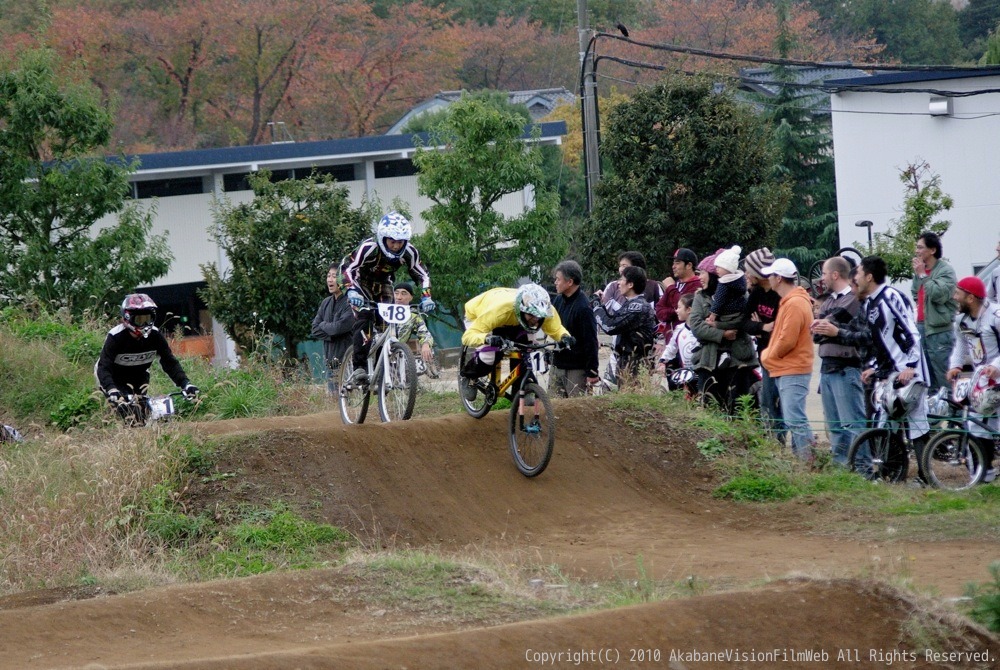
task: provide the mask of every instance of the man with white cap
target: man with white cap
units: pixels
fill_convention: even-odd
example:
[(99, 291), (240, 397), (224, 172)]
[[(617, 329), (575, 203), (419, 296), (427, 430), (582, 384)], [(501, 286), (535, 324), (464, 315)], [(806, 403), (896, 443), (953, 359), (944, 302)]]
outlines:
[(761, 355), (761, 363), (776, 382), (785, 423), (790, 434), (792, 451), (800, 459), (811, 462), (815, 459), (814, 448), (815, 438), (810, 427), (806, 413), (806, 404), (814, 357), (810, 326), (813, 320), (812, 303), (808, 293), (797, 284), (798, 272), (793, 262), (786, 258), (778, 258), (769, 266), (762, 268), (761, 273), (767, 276), (771, 289), (781, 297), (777, 316), (768, 346)]

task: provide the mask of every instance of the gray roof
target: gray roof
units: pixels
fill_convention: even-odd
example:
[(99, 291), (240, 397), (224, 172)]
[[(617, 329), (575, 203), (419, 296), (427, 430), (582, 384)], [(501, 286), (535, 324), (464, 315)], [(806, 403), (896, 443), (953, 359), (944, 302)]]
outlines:
[[(509, 103), (514, 104), (524, 104), (528, 109), (532, 119), (536, 121), (545, 116), (560, 104), (575, 103), (577, 98), (574, 94), (565, 88), (560, 88), (533, 89), (507, 92)], [(447, 106), (459, 100), (465, 91), (458, 90), (454, 91), (443, 91), (415, 106), (402, 117), (387, 131), (387, 135), (399, 134), (411, 119), (423, 113)]]
[[(839, 81), (853, 82), (859, 79), (870, 80), (870, 75), (848, 63), (831, 63), (818, 66), (789, 66), (786, 71), (790, 75), (792, 85), (801, 85), (796, 89), (796, 97), (803, 99), (816, 116), (829, 115), (829, 93), (824, 87), (827, 82), (835, 78)], [(773, 68), (763, 67), (759, 68), (741, 68), (740, 73), (741, 81), (739, 89), (769, 97), (775, 97), (783, 84), (778, 79)]]
[[(124, 156), (124, 162), (138, 161), (139, 168), (133, 179), (147, 179), (170, 175), (177, 176), (204, 174), (208, 172), (234, 172), (267, 168), (272, 170), (323, 165), (333, 165), (350, 163), (366, 158), (381, 160), (394, 160), (411, 158), (415, 150), (414, 134), (387, 135), (308, 142), (294, 142), (132, 155)], [(566, 124), (560, 121), (536, 124), (540, 131), (540, 143), (559, 143), (566, 132)], [(527, 128), (522, 138), (531, 139), (531, 129)], [(109, 157), (108, 161), (121, 162), (122, 157)], [(425, 140), (427, 136), (417, 135)]]

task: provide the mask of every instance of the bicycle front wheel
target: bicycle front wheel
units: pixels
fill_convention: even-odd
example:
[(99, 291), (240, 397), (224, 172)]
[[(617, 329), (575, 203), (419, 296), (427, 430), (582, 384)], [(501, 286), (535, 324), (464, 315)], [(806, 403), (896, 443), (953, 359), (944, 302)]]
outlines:
[(884, 428), (875, 428), (864, 431), (855, 438), (848, 452), (848, 462), (850, 470), (858, 473), (870, 480), (891, 483), (905, 481), (908, 471), (909, 461), (905, 445), (901, 433)]
[(399, 342), (392, 342), (388, 353), (387, 367), (383, 372), (382, 378), (378, 381), (379, 385), (378, 402), (380, 415), (383, 422), (408, 420), (412, 415), (416, 398), (417, 384), (416, 364), (413, 355), (408, 347)]
[(353, 345), (345, 351), (340, 371), (339, 380), (338, 397), (340, 412), (343, 423), (348, 424), (358, 424), (363, 423), (366, 417), (370, 399), (369, 391), (367, 386), (354, 384), (348, 381), (355, 370), (352, 359)]
[(933, 487), (949, 490), (962, 490), (972, 487), (981, 480), (985, 471), (984, 459), (981, 447), (976, 438), (963, 430), (949, 429), (937, 433), (927, 444), (923, 452), (921, 466), (927, 480)]
[(528, 383), (523, 386), (522, 393), (515, 395), (510, 411), (509, 429), (511, 454), (518, 470), (527, 477), (534, 477), (542, 473), (548, 465), (553, 452), (555, 436), (555, 419), (547, 393), (536, 383)]

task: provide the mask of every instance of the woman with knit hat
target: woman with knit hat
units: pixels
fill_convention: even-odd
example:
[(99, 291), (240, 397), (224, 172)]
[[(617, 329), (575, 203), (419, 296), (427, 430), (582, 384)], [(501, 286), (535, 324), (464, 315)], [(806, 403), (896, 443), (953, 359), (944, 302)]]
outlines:
[(695, 296), (687, 323), (701, 344), (701, 348), (696, 357), (696, 370), (698, 375), (699, 391), (704, 399), (706, 393), (710, 393), (726, 411), (733, 412), (735, 398), (748, 393), (753, 380), (753, 369), (757, 367), (758, 361), (751, 338), (740, 329), (744, 318), (742, 312), (719, 315), (714, 325), (708, 322), (714, 296), (719, 284), (716, 263), (718, 256), (727, 250), (719, 249), (716, 253), (704, 258), (698, 267), (702, 289)]
[[(779, 305), (781, 298), (776, 292), (772, 291), (766, 278), (762, 273), (762, 269), (774, 263), (775, 257), (769, 248), (763, 247), (749, 253), (744, 262), (745, 275), (750, 288), (742, 329), (756, 340), (758, 357), (762, 354), (769, 344), (774, 322), (777, 318)], [(775, 438), (784, 444), (786, 437), (786, 429), (778, 400), (778, 391), (774, 380), (762, 366), (759, 399), (761, 413)]]

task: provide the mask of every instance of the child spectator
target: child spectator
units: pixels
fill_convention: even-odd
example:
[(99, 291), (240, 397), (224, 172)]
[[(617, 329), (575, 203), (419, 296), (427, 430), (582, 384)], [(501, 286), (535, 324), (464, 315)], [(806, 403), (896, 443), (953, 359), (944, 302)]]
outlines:
[(738, 269), (741, 246), (735, 245), (716, 256), (715, 262), (715, 271), (719, 278), (718, 286), (714, 294), (711, 307), (711, 312), (706, 322), (711, 325), (715, 324), (720, 315), (728, 316), (734, 313), (742, 314), (745, 310), (747, 303), (747, 284), (744, 272)]
[(685, 294), (680, 297), (676, 312), (680, 324), (672, 330), (671, 337), (659, 359), (658, 369), (661, 373), (665, 373), (668, 367), (694, 370), (695, 366), (694, 353), (699, 344), (697, 339), (686, 324), (694, 298), (694, 294)]

